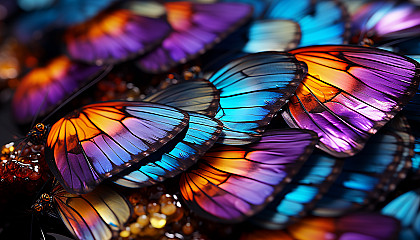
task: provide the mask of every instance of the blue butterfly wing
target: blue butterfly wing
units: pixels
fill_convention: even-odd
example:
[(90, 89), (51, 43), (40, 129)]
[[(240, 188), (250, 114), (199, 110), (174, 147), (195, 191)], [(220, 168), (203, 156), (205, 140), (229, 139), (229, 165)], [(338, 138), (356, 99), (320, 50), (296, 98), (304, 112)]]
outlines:
[(183, 172), (188, 168), (195, 164), (198, 159), (213, 145), (219, 136), (222, 130), (222, 124), (221, 122), (210, 117), (195, 113), (190, 113), (189, 126), (185, 136), (182, 140), (175, 145), (175, 147), (166, 153), (158, 153), (148, 158), (149, 163), (113, 181), (114, 182), (125, 187), (136, 188), (146, 186), (163, 181), (168, 178), (173, 177)]
[(219, 95), (218, 91), (214, 85), (210, 82), (205, 80), (196, 80), (192, 81), (188, 81), (182, 82), (178, 84), (172, 85), (163, 90), (146, 97), (143, 101), (160, 103), (163, 104), (179, 108), (186, 111), (200, 113), (209, 116), (215, 116), (217, 109), (219, 105)]
[(49, 8), (39, 10), (28, 13), (18, 20), (15, 26), (15, 31), (17, 34), (19, 40), (25, 43), (29, 42), (37, 35), (53, 28), (60, 28), (69, 26), (86, 21), (110, 5), (118, 0), (91, 0), (87, 1), (81, 0), (57, 0), (54, 5)]
[[(414, 96), (411, 100), (406, 106), (403, 110), (404, 115), (411, 121), (420, 122), (420, 88), (419, 88)], [(413, 125), (413, 127), (416, 127), (416, 125)]]
[(297, 47), (301, 39), (301, 32), (299, 24), (293, 21), (285, 20), (258, 20), (252, 22), (249, 28), (248, 36), (248, 40), (242, 51), (249, 53), (253, 53), (265, 51), (283, 51)]
[(349, 30), (348, 26), (350, 20), (347, 11), (343, 4), (337, 1), (322, 0), (318, 1), (302, 0), (304, 1), (282, 0), (276, 0), (271, 2), (271, 4), (267, 10), (265, 17), (269, 19), (287, 19), (297, 22), (301, 28), (302, 36), (299, 47), (323, 44), (339, 44), (346, 43), (349, 36)]
[(222, 130), (222, 122), (211, 117), (216, 113), (219, 102), (219, 96), (218, 91), (213, 84), (205, 80), (197, 80), (193, 81), (187, 81), (172, 85), (147, 97), (142, 101), (159, 103), (164, 104), (184, 110), (189, 112), (190, 119), (188, 129), (184, 137), (171, 148), (163, 152), (159, 152), (149, 159), (147, 164), (143, 164), (137, 169), (128, 173), (121, 174), (114, 182), (122, 186), (134, 188), (150, 185), (157, 182), (160, 182), (168, 178), (173, 177), (184, 171), (195, 163), (215, 142), (219, 136)]
[(420, 239), (420, 188), (403, 194), (389, 202), (381, 211), (382, 214), (387, 215), (394, 217), (399, 220), (400, 220), (402, 229), (399, 236), (399, 239)]
[(25, 43), (30, 43), (37, 34), (42, 33), (48, 29), (48, 25), (54, 21), (57, 17), (57, 12), (53, 10), (49, 9), (45, 9), (32, 13), (26, 15), (17, 20), (14, 24), (13, 29), (14, 34), (20, 42)]
[(30, 11), (47, 8), (51, 6), (54, 2), (54, 0), (17, 0), (17, 3), (20, 8), (26, 11)]
[(420, 130), (419, 126), (420, 120), (420, 89), (418, 89), (416, 93), (416, 94), (406, 106), (403, 110), (404, 115), (406, 116), (413, 130), (412, 132), (414, 136), (415, 140), (414, 145), (414, 156), (412, 159), (412, 171), (415, 175), (420, 177)]
[(119, 0), (91, 0), (87, 1), (81, 0), (59, 0), (51, 9), (57, 12), (58, 15), (53, 24), (59, 27), (65, 27), (84, 22), (85, 21), (93, 17), (97, 14), (102, 10), (106, 8)]
[(406, 119), (399, 117), (394, 119), (387, 126), (375, 135), (371, 139), (363, 150), (357, 155), (346, 159), (342, 171), (334, 183), (329, 190), (318, 203), (312, 213), (318, 216), (324, 216), (328, 217), (341, 215), (345, 213), (359, 209), (372, 207), (376, 203), (384, 200), (384, 198), (390, 191), (394, 190), (396, 184), (404, 178), (411, 164), (412, 150), (413, 140), (408, 129)]
[(296, 176), (292, 180), (275, 198), (266, 208), (252, 219), (252, 222), (262, 227), (270, 229), (281, 229), (303, 217), (311, 210), (336, 179), (341, 171), (344, 162), (341, 160), (332, 158), (327, 155), (320, 152), (314, 152), (304, 164)]
[(213, 74), (208, 80), (219, 90), (220, 96), (220, 107), (215, 117), (223, 122), (224, 128), (219, 142), (226, 144), (245, 144), (258, 140), (264, 130), (266, 125), (270, 122), (275, 113), (283, 106), (296, 89), (306, 72), (306, 68), (302, 65), (293, 57), (286, 53), (272, 52), (263, 52), (261, 53), (251, 54), (233, 61), (229, 63)]

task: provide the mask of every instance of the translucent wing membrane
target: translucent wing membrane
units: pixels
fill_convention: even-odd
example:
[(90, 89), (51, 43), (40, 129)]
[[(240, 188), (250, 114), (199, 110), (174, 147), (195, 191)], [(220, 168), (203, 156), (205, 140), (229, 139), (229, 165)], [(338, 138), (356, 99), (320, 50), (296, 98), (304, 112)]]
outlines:
[(315, 1), (307, 0), (303, 0), (298, 2), (291, 0), (273, 0), (266, 11), (265, 18), (272, 19), (285, 19), (294, 21), (299, 24), (302, 36), (300, 41), (299, 46), (303, 47), (304, 46), (324, 44), (342, 44), (347, 42), (349, 35), (349, 17), (345, 7), (339, 1), (329, 0), (319, 0)]
[(291, 96), (306, 73), (306, 68), (293, 57), (286, 53), (272, 52), (263, 52), (261, 53), (251, 54), (235, 60), (227, 64), (212, 75), (209, 79), (219, 91), (220, 95), (220, 107), (215, 117), (223, 122), (224, 128), (219, 142), (226, 144), (245, 144), (258, 140), (267, 125), (271, 120), (274, 115), (286, 102)]
[(143, 54), (160, 43), (170, 30), (169, 24), (163, 19), (145, 17), (136, 14), (132, 11), (125, 9), (109, 9), (102, 12), (90, 20), (71, 27), (66, 31), (65, 40), (67, 46), (67, 50), (71, 58), (99, 65), (106, 63), (117, 63)]
[(44, 67), (36, 68), (23, 77), (13, 97), (12, 106), (14, 117), (20, 123), (28, 123), (36, 117), (43, 116), (56, 107), (82, 87), (87, 84), (93, 81), (98, 80), (113, 67), (107, 66), (99, 67), (71, 61), (66, 56), (61, 56), (52, 60), (49, 64)]
[(298, 173), (275, 198), (263, 211), (252, 218), (252, 222), (264, 228), (273, 229), (281, 229), (307, 215), (328, 190), (332, 183), (336, 180), (340, 173), (343, 166), (344, 161), (332, 158), (322, 153), (314, 152), (304, 164)]
[(172, 31), (159, 47), (138, 61), (138, 65), (142, 70), (153, 73), (166, 71), (175, 66), (192, 59), (198, 55), (203, 54), (204, 52), (245, 22), (251, 15), (252, 9), (249, 5), (240, 3), (221, 3), (206, 4), (186, 2), (169, 2), (165, 4), (168, 20), (172, 28)]
[(115, 183), (127, 187), (136, 188), (145, 186), (162, 181), (170, 177), (173, 177), (183, 172), (190, 167), (195, 164), (198, 159), (215, 143), (221, 132), (223, 123), (210, 117), (195, 113), (189, 113), (190, 116), (188, 129), (184, 138), (166, 153), (156, 153), (145, 159), (148, 163), (137, 170), (132, 171), (119, 179), (115, 180)]
[(291, 49), (297, 47), (300, 41), (301, 37), (301, 33), (299, 25), (295, 22), (287, 20), (265, 20), (253, 21), (250, 27), (249, 26), (248, 40), (242, 51), (249, 53), (253, 53), (265, 51), (282, 51)]
[(404, 38), (409, 39), (420, 36), (419, 32), (420, 28), (420, 8), (411, 3), (398, 3), (395, 1), (378, 1), (374, 2), (366, 3), (360, 7), (352, 16), (352, 33), (353, 37), (352, 42), (357, 43), (363, 42), (367, 39), (371, 40), (375, 46), (388, 45), (394, 45), (393, 40), (399, 40), (394, 42), (397, 44)]
[[(87, 1), (83, 0), (56, 0), (51, 7), (27, 13), (18, 19), (14, 25), (14, 31), (19, 41), (26, 43), (30, 42), (49, 30), (71, 26), (85, 21), (95, 16), (97, 13), (106, 8), (117, 0), (91, 0)], [(32, 1), (38, 4), (42, 1)]]
[(420, 188), (412, 191), (407, 192), (396, 198), (386, 205), (381, 211), (382, 214), (388, 215), (396, 218), (401, 221), (402, 230), (399, 235), (399, 239), (420, 239)]
[(160, 103), (163, 104), (179, 108), (186, 111), (200, 113), (209, 116), (215, 116), (217, 110), (219, 106), (219, 92), (216, 88), (212, 83), (205, 80), (197, 80), (191, 81), (182, 82), (178, 84), (172, 85), (165, 89), (149, 96), (142, 100), (144, 101)]
[(313, 133), (304, 131), (288, 130), (281, 131), (269, 131), (265, 133), (259, 142), (244, 146), (217, 146), (206, 153), (196, 166), (181, 175), (180, 186), (182, 196), (188, 205), (204, 217), (217, 219), (221, 221), (233, 222), (240, 221), (254, 214), (263, 208), (277, 192), (281, 190), (284, 186), (298, 170), (311, 152), (317, 140)]
[(350, 158), (345, 159), (344, 166), (342, 171), (330, 189), (317, 204), (312, 213), (319, 216), (339, 216), (345, 213), (364, 208), (370, 208), (379, 202), (384, 201), (389, 192), (393, 191), (395, 187), (405, 176), (411, 165), (411, 158), (413, 155), (413, 144), (414, 140), (410, 133), (409, 128), (406, 128), (406, 121), (398, 117), (371, 138), (365, 148), (358, 154)]
[(85, 193), (92, 190), (99, 182), (119, 172), (142, 159), (163, 146), (187, 126), (189, 117), (187, 113), (168, 106), (153, 103), (114, 101), (91, 104), (72, 112), (55, 123), (51, 128), (48, 135), (46, 146), (46, 159), (55, 176), (67, 191), (73, 193)]
[(131, 213), (129, 202), (125, 200), (125, 198), (110, 188), (104, 186), (100, 186), (93, 191), (87, 194), (79, 195), (70, 194), (63, 189), (60, 185), (57, 185), (51, 194), (53, 199), (53, 203), (61, 218), (70, 232), (79, 239), (92, 239), (96, 240), (111, 239), (113, 236), (113, 231), (123, 230), (124, 224), (129, 220)]
[(299, 61), (304, 61), (308, 66), (308, 74), (288, 104), (283, 116), (290, 126), (313, 130), (320, 136), (320, 148), (333, 155), (340, 157), (353, 155), (362, 149), (367, 139), (389, 120), (413, 97), (417, 90), (419, 82), (419, 63), (409, 58), (379, 49), (350, 46), (317, 46), (301, 48), (291, 51)]

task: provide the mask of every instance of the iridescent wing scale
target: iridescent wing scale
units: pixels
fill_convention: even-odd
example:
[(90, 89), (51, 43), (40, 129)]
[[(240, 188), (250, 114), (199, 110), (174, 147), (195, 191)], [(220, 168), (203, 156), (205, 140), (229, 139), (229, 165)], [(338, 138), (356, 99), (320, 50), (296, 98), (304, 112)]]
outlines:
[(58, 121), (52, 126), (48, 135), (46, 147), (46, 158), (50, 168), (58, 180), (69, 193), (85, 193), (92, 190), (99, 182), (121, 171), (159, 149), (179, 133), (187, 126), (189, 118), (187, 113), (168, 106), (154, 103), (114, 101), (112, 102), (104, 102), (88, 105), (69, 114)]
[(412, 59), (383, 50), (371, 48), (351, 46), (315, 46), (311, 47), (301, 48), (290, 51), (300, 61), (304, 61), (308, 66), (308, 74), (288, 104), (283, 116), (290, 126), (313, 130), (320, 136), (320, 148), (333, 155), (340, 157), (353, 155), (362, 149), (368, 138), (372, 135), (397, 113), (416, 93), (420, 78), (420, 64)]

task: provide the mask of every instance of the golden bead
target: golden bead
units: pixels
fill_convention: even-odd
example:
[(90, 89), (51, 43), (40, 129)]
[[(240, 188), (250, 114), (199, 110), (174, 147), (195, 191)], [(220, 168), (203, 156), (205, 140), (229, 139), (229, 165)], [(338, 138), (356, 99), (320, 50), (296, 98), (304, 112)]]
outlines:
[(146, 214), (145, 209), (145, 207), (144, 206), (140, 204), (141, 205), (137, 205), (134, 207), (134, 211), (137, 216), (140, 216)]
[(173, 200), (172, 196), (169, 194), (165, 194), (161, 196), (159, 200), (159, 203), (163, 204), (165, 203), (172, 202)]
[(137, 235), (141, 232), (142, 228), (142, 226), (137, 222), (135, 222), (131, 224), (130, 225), (129, 227), (132, 234)]
[(174, 222), (178, 221), (182, 219), (184, 215), (184, 211), (183, 208), (178, 208), (177, 206), (176, 211), (174, 214), (170, 215), (170, 222)]
[(147, 211), (149, 214), (158, 213), (160, 210), (160, 205), (154, 202), (153, 203), (149, 203), (147, 206)]
[(130, 231), (126, 230), (124, 230), (120, 232), (120, 237), (124, 238), (128, 238), (130, 235)]
[(164, 214), (169, 216), (175, 213), (177, 209), (177, 207), (172, 203), (174, 202), (169, 202), (161, 204), (161, 212)]
[(183, 233), (187, 235), (189, 235), (193, 233), (194, 232), (194, 228), (191, 223), (187, 222), (182, 228)]
[(142, 215), (137, 218), (137, 223), (139, 223), (141, 227), (144, 227), (148, 225), (149, 223), (149, 217), (146, 215)]
[(153, 213), (150, 219), (150, 222), (153, 227), (158, 229), (163, 228), (166, 224), (166, 215), (158, 213)]
[(149, 226), (145, 228), (143, 232), (145, 236), (151, 236), (151, 237), (155, 236), (159, 233), (158, 229), (154, 228), (150, 226)]

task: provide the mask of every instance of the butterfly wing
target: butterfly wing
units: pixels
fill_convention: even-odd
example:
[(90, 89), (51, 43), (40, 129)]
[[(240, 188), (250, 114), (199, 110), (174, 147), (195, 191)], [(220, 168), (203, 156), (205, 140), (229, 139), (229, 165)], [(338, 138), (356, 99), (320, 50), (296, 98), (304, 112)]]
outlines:
[(143, 101), (164, 104), (178, 108), (189, 112), (189, 125), (186, 133), (184, 137), (172, 147), (166, 147), (164, 152), (158, 151), (146, 159), (147, 164), (143, 164), (138, 168), (133, 166), (136, 170), (121, 174), (114, 182), (125, 187), (138, 188), (166, 180), (168, 178), (173, 177), (181, 173), (193, 165), (215, 142), (218, 138), (222, 130), (222, 124), (219, 120), (200, 114), (194, 112), (202, 113), (207, 115), (214, 116), (219, 104), (219, 95), (217, 90), (210, 82), (203, 80), (187, 81), (172, 85), (167, 88), (145, 98)]
[[(415, 137), (414, 148), (415, 155), (412, 159), (412, 171), (414, 175), (420, 177), (420, 130), (419, 126), (420, 120), (420, 89), (418, 89), (416, 94), (403, 110), (402, 113), (403, 111), (404, 116), (406, 116), (409, 122), (412, 129), (412, 133)], [(419, 62), (420, 59), (415, 59)]]
[(244, 23), (250, 16), (252, 9), (249, 5), (238, 3), (218, 3), (206, 4), (186, 2), (169, 2), (165, 4), (167, 12), (167, 18), (173, 30), (170, 34), (159, 47), (139, 60), (138, 65), (143, 71), (155, 73), (167, 71), (178, 64), (188, 61), (203, 53)]
[(224, 128), (219, 142), (226, 144), (245, 144), (258, 140), (263, 132), (265, 127), (271, 120), (274, 115), (285, 103), (291, 96), (306, 73), (306, 68), (298, 62), (291, 56), (285, 53), (273, 52), (265, 52), (248, 55), (235, 60), (229, 63), (214, 73), (209, 79), (220, 92), (220, 107), (215, 117), (223, 122)]
[(52, 0), (42, 0), (38, 1), (28, 0), (17, 0), (17, 3), (20, 8), (26, 11), (31, 11), (51, 7), (52, 4), (53, 6), (54, 1)]
[(281, 229), (305, 216), (315, 205), (328, 190), (331, 185), (337, 178), (343, 166), (343, 161), (329, 157), (322, 153), (314, 152), (304, 164), (300, 170), (296, 175), (275, 198), (266, 208), (251, 219), (253, 223), (264, 228), (273, 229)]
[(52, 60), (47, 66), (34, 69), (25, 76), (24, 76), (19, 84), (13, 97), (12, 104), (13, 113), (16, 120), (20, 123), (27, 123), (39, 116), (43, 116), (53, 109), (73, 94), (82, 87), (88, 84), (99, 80), (113, 68), (110, 66), (99, 67), (71, 61), (66, 56), (61, 56)]
[(381, 211), (382, 214), (394, 217), (401, 221), (402, 229), (398, 239), (420, 239), (420, 188), (403, 194), (398, 197), (394, 199), (384, 207)]
[(187, 81), (167, 87), (167, 88), (156, 93), (146, 97), (143, 101), (150, 102), (154, 102), (163, 104), (179, 108), (186, 111), (200, 113), (209, 116), (215, 116), (219, 105), (219, 93), (215, 86), (211, 82), (204, 80), (196, 80), (192, 81)]
[(367, 139), (371, 136), (400, 110), (414, 95), (419, 85), (419, 63), (409, 58), (380, 49), (350, 46), (315, 46), (292, 50), (291, 53), (295, 55), (298, 60), (303, 61), (308, 65), (308, 73), (289, 103), (283, 115), (289, 126), (309, 129), (317, 132), (320, 137), (320, 148), (333, 155), (340, 157), (353, 155), (362, 149)]
[(268, 5), (269, 1), (267, 0), (223, 0), (223, 2), (239, 2), (248, 4), (252, 6), (253, 10), (253, 18), (256, 19), (261, 18)]
[(88, 21), (71, 27), (66, 31), (65, 38), (68, 54), (74, 59), (99, 65), (106, 63), (115, 63), (127, 60), (143, 54), (154, 47), (164, 39), (170, 30), (170, 26), (166, 21), (158, 18), (152, 18), (141, 16), (127, 9), (107, 9)]
[(104, 102), (88, 105), (69, 114), (55, 123), (51, 128), (46, 142), (46, 158), (50, 168), (58, 180), (69, 193), (85, 193), (92, 190), (99, 182), (121, 171), (159, 149), (179, 133), (187, 126), (189, 117), (186, 113), (168, 106), (152, 103), (115, 101), (113, 102)]
[(365, 148), (358, 154), (345, 160), (342, 172), (329, 190), (318, 203), (313, 210), (313, 214), (319, 216), (338, 216), (348, 212), (363, 208), (372, 208), (375, 204), (384, 200), (388, 193), (394, 190), (396, 185), (404, 178), (411, 165), (411, 161), (413, 146), (413, 139), (410, 135), (410, 129), (405, 127), (407, 123), (404, 119), (398, 117), (393, 120), (379, 132), (371, 138)]
[(129, 220), (131, 214), (131, 210), (129, 202), (122, 196), (111, 188), (104, 186), (100, 186), (90, 193), (81, 195), (70, 194), (64, 190), (61, 186), (57, 185), (53, 192), (53, 198), (54, 204), (61, 218), (70, 232), (78, 239), (91, 239), (96, 240), (111, 239), (113, 236), (113, 231), (123, 230), (124, 224)]
[[(392, 45), (392, 40), (403, 39), (408, 39), (419, 36), (420, 24), (420, 8), (419, 8), (413, 4), (407, 3), (398, 3), (390, 1), (381, 1), (377, 2), (366, 3), (357, 10), (352, 17), (352, 27), (353, 43), (360, 43), (364, 38), (373, 40), (374, 45), (379, 46), (385, 44), (389, 45), (390, 41)], [(397, 45), (401, 40), (396, 41)]]
[(299, 25), (296, 22), (287, 20), (276, 20), (259, 20), (253, 21), (250, 27), (249, 26), (248, 40), (242, 51), (249, 53), (253, 53), (265, 51), (282, 51), (292, 49), (298, 46), (301, 38), (301, 33)]
[[(83, 22), (95, 16), (97, 13), (111, 5), (111, 4), (117, 0), (91, 0), (87, 1), (81, 0), (59, 0), (54, 2), (52, 6), (48, 8), (30, 12), (25, 14), (16, 21), (14, 28), (15, 33), (19, 40), (24, 43), (29, 43), (40, 35), (52, 29), (66, 27)], [(38, 2), (37, 0), (32, 2)]]
[(417, 133), (415, 136), (415, 154), (413, 158), (412, 159), (412, 168), (415, 173), (416, 176), (420, 177), (420, 135)]
[(117, 179), (114, 182), (125, 187), (136, 188), (142, 187), (166, 180), (168, 178), (176, 176), (195, 164), (200, 157), (205, 154), (205, 152), (213, 146), (221, 132), (222, 128), (222, 123), (219, 121), (203, 115), (194, 113), (189, 113), (189, 125), (185, 137), (180, 141), (170, 150), (164, 153), (157, 153), (146, 159), (149, 163)]
[(346, 8), (339, 1), (327, 0), (319, 0), (317, 1), (305, 0), (297, 2), (292, 0), (276, 0), (271, 2), (264, 17), (268, 19), (285, 19), (294, 21), (299, 24), (302, 35), (299, 45), (300, 47), (306, 46), (324, 44), (342, 44), (347, 42), (349, 34), (349, 30), (348, 26), (350, 21)]
[(361, 212), (363, 213), (354, 213), (338, 218), (308, 217), (290, 226), (285, 230), (263, 230), (259, 229), (248, 233), (243, 233), (240, 240), (260, 240), (264, 239), (277, 240), (314, 240), (337, 239), (343, 240), (348, 239), (371, 240), (389, 240), (396, 239), (399, 231), (399, 221), (394, 218), (376, 213)]
[(206, 153), (200, 160), (197, 165), (181, 175), (180, 188), (183, 198), (189, 206), (204, 217), (216, 219), (220, 221), (235, 222), (240, 221), (262, 209), (270, 200), (299, 169), (313, 149), (316, 139), (313, 133), (304, 131), (285, 130), (281, 131), (269, 131), (264, 134), (260, 141), (246, 146), (221, 146), (215, 147)]

